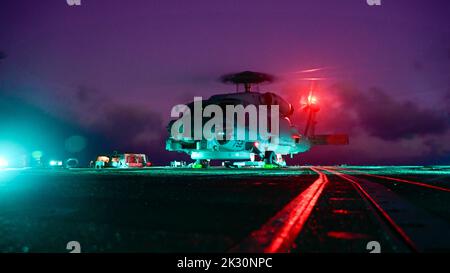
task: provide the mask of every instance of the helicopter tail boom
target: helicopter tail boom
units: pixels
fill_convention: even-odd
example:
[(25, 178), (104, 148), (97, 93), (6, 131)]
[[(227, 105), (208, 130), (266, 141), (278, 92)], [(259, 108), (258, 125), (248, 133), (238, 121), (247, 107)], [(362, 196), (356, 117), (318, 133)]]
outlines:
[(348, 145), (349, 143), (349, 136), (346, 134), (332, 134), (330, 135), (318, 135), (310, 136), (309, 138), (311, 142), (311, 144), (316, 145)]

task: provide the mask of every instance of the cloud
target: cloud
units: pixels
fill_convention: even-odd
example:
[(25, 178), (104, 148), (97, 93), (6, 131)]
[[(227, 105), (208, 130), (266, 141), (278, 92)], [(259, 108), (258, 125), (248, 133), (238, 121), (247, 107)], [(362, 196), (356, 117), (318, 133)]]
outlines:
[(92, 97), (96, 94), (96, 90), (86, 86), (79, 86), (76, 91), (75, 97), (76, 95), (76, 100), (80, 103), (84, 104), (88, 103), (92, 101)]
[(96, 130), (100, 131), (108, 140), (115, 144), (119, 145), (119, 148), (138, 149), (152, 149), (154, 142), (160, 140), (163, 132), (165, 131), (163, 126), (162, 119), (159, 113), (154, 112), (144, 106), (132, 105), (110, 104), (104, 107), (97, 120), (92, 124)]
[[(5, 129), (0, 131), (0, 140), (11, 141), (22, 145), (29, 154), (34, 150), (43, 150), (45, 154), (64, 158), (75, 155), (84, 164), (99, 154), (109, 154), (116, 150), (120, 152), (135, 152), (148, 154), (152, 161), (164, 160), (163, 152), (165, 147), (164, 140), (166, 130), (160, 113), (154, 111), (146, 105), (116, 101), (101, 90), (88, 86), (80, 86), (72, 90), (72, 95), (66, 97), (64, 103), (68, 108), (70, 115), (62, 115), (57, 107), (49, 108), (41, 107), (32, 102), (28, 103), (21, 99), (0, 94), (0, 112), (3, 117), (0, 121), (0, 128)], [(76, 151), (74, 151), (73, 139), (82, 138), (84, 143), (75, 145)]]
[(352, 121), (358, 123), (353, 125), (361, 128), (370, 136), (378, 137), (383, 140), (394, 141), (405, 139), (411, 139), (417, 136), (436, 135), (442, 135), (449, 129), (450, 124), (447, 117), (442, 112), (437, 110), (424, 108), (418, 102), (402, 101), (397, 100), (387, 92), (377, 88), (373, 88), (366, 92), (361, 92), (351, 87), (339, 85), (335, 87), (337, 98), (340, 100), (345, 111), (354, 111), (356, 118)]
[[(427, 108), (420, 104), (420, 101), (401, 101), (386, 91), (379, 89), (372, 89), (364, 92), (348, 84), (338, 84), (323, 90), (319, 89), (317, 94), (322, 108), (317, 117), (318, 124), (316, 130), (317, 134), (328, 133), (347, 133), (350, 137), (350, 146), (321, 146), (313, 147), (312, 151), (294, 159), (292, 164), (340, 164), (344, 163), (355, 164), (445, 164), (449, 162), (450, 144), (447, 140), (450, 136), (450, 117), (449, 112), (450, 93), (442, 97), (442, 104), (433, 109)], [(300, 121), (297, 125), (302, 128)]]
[(446, 105), (446, 109), (445, 109), (447, 117), (448, 118), (450, 119), (450, 90), (449, 90), (444, 98), (444, 105)]
[[(77, 157), (84, 165), (93, 155), (89, 153), (95, 153), (105, 148), (99, 140), (99, 136), (83, 127), (75, 121), (63, 118), (55, 113), (51, 113), (46, 109), (35, 105), (15, 96), (8, 96), (0, 93), (0, 132), (0, 140), (22, 147), (24, 154), (29, 155), (36, 150), (42, 151), (45, 157), (56, 157), (58, 158)], [(77, 150), (67, 149), (65, 144), (74, 136), (78, 136), (86, 140), (82, 147), (79, 146)]]
[(89, 129), (103, 136), (104, 140), (108, 146), (123, 152), (144, 152), (160, 150), (164, 145), (163, 138), (166, 131), (161, 114), (151, 109), (150, 107), (143, 104), (131, 103), (125, 103), (115, 100), (105, 92), (89, 86), (80, 85), (74, 94), (73, 100), (76, 105), (74, 109), (78, 114), (81, 123)]

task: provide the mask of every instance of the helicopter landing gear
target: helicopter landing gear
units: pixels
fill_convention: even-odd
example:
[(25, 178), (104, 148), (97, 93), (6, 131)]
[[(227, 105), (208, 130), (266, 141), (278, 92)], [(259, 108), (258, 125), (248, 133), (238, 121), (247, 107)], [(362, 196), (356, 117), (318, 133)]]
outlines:
[(226, 168), (236, 168), (236, 167), (233, 163), (229, 161), (226, 161), (221, 164)]
[(210, 165), (210, 161), (205, 159), (203, 160), (198, 160), (191, 166), (194, 168), (208, 168)]
[(265, 151), (264, 158), (264, 160), (265, 164), (276, 165), (277, 165), (277, 157), (275, 153), (276, 152), (270, 151)]
[(280, 154), (277, 155), (275, 152), (271, 151), (266, 151), (264, 155), (264, 168), (270, 168), (268, 169), (275, 168), (282, 168), (286, 167), (286, 162)]

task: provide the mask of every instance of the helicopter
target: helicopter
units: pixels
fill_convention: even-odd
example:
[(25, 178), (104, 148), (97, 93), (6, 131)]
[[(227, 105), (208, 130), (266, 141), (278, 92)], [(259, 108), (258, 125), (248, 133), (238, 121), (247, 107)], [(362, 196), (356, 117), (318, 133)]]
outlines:
[[(301, 100), (301, 109), (307, 116), (307, 121), (303, 132), (291, 123), (291, 119), (295, 111), (293, 105), (277, 94), (270, 92), (261, 93), (251, 90), (253, 86), (262, 83), (274, 81), (274, 75), (258, 72), (246, 71), (224, 75), (219, 79), (224, 83), (232, 83), (236, 85), (236, 92), (214, 95), (207, 99), (198, 98), (184, 106), (183, 110), (173, 115), (175, 119), (170, 121), (167, 128), (170, 134), (166, 142), (166, 150), (188, 154), (195, 162), (192, 166), (196, 168), (205, 168), (209, 166), (211, 160), (223, 160), (225, 167), (260, 166), (268, 168), (287, 166), (283, 156), (292, 156), (309, 151), (315, 145), (346, 145), (350, 142), (346, 134), (326, 135), (315, 135), (316, 115), (320, 110), (312, 85), (307, 96)], [(191, 120), (182, 120), (192, 116), (191, 112), (198, 115), (198, 109), (205, 112), (208, 108), (213, 106), (227, 113), (224, 117), (220, 111), (197, 116), (203, 123), (207, 117), (215, 116), (215, 126), (199, 127)], [(260, 114), (258, 123), (254, 126), (256, 120), (251, 118), (252, 111), (244, 111), (249, 109), (256, 109), (256, 114)], [(244, 113), (239, 117), (239, 113), (228, 114), (228, 109), (236, 109), (240, 106)], [(265, 118), (269, 124), (265, 126), (267, 130), (260, 130)], [(245, 90), (241, 93), (239, 87), (243, 85)], [(196, 137), (185, 133), (193, 131)], [(235, 137), (242, 131), (241, 137)], [(262, 118), (262, 114), (267, 114)]]

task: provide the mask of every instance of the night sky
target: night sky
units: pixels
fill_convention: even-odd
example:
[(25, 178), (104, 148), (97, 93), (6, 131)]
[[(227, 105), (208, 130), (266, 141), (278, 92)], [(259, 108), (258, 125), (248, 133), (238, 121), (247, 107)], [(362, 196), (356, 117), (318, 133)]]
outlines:
[[(382, 6), (368, 6), (365, 0), (304, 0), (282, 1), (246, 0), (232, 1), (199, 0), (167, 1), (135, 0), (81, 0), (81, 7), (69, 7), (64, 0), (0, 0), (0, 151), (12, 153), (42, 150), (47, 156), (94, 158), (97, 153), (108, 153), (114, 150), (147, 153), (153, 162), (161, 164), (186, 157), (164, 151), (167, 124), (172, 106), (190, 101), (196, 96), (208, 97), (217, 93), (234, 92), (234, 87), (224, 85), (217, 80), (222, 74), (247, 70), (253, 70), (274, 74), (278, 79), (274, 84), (260, 86), (260, 91), (274, 91), (299, 106), (300, 97), (307, 91), (309, 82), (303, 78), (318, 77), (317, 94), (322, 109), (318, 117), (317, 133), (349, 133), (351, 145), (342, 147), (316, 147), (308, 153), (297, 156), (293, 163), (328, 164), (340, 163), (357, 164), (450, 164), (450, 0), (382, 0)], [(304, 116), (297, 110), (295, 122), (301, 129), (304, 125)], [(322, 69), (309, 73), (297, 72), (316, 68)]]

